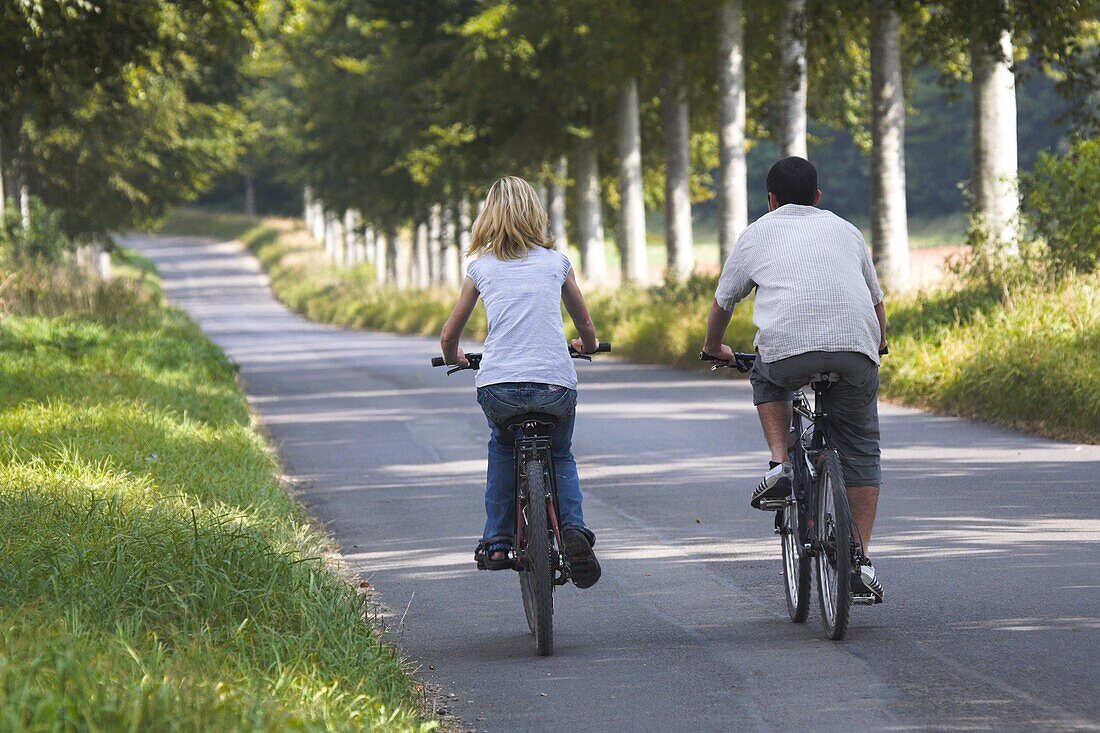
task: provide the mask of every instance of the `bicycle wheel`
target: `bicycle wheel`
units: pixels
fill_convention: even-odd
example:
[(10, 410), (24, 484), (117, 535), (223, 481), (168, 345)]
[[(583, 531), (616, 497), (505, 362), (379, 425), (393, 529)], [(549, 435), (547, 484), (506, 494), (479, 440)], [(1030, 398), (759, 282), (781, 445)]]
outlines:
[(811, 578), (811, 560), (801, 550), (800, 545), (805, 529), (805, 521), (803, 512), (799, 503), (796, 499), (783, 510), (783, 520), (780, 525), (785, 593), (789, 616), (793, 623), (803, 623), (808, 616)]
[(816, 500), (817, 531), (821, 543), (817, 555), (817, 573), (818, 593), (823, 624), (828, 638), (832, 640), (841, 640), (844, 636), (847, 628), (851, 598), (851, 517), (839, 458), (835, 451), (824, 451), (819, 461)]
[(526, 540), (526, 566), (520, 574), (520, 580), (525, 612), (529, 626), (536, 639), (537, 655), (548, 656), (553, 653), (553, 581), (550, 557), (550, 534), (547, 516), (545, 475), (540, 460), (533, 459), (526, 462), (523, 468), (523, 474), (526, 478), (527, 501), (525, 515), (527, 525)]

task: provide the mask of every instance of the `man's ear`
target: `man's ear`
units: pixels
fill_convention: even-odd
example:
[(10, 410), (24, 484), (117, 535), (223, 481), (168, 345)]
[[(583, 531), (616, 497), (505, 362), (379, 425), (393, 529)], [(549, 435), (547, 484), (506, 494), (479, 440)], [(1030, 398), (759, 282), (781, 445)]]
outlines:
[(820, 189), (818, 189), (815, 194), (815, 196), (813, 200), (813, 205), (816, 206), (819, 202), (821, 198), (821, 193)]
[(768, 203), (769, 211), (774, 211), (779, 208), (779, 204), (775, 194), (769, 191), (768, 194)]

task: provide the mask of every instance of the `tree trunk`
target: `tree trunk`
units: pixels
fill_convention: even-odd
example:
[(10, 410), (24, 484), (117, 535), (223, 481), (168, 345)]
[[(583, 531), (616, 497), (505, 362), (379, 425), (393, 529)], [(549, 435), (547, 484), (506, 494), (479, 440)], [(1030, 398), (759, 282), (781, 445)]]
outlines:
[(886, 4), (871, 9), (871, 48), (872, 145), (871, 166), (871, 205), (872, 255), (883, 288), (894, 290), (906, 288), (910, 270), (906, 207), (904, 139), (905, 123), (905, 102), (901, 56), (900, 17), (896, 10)]
[(468, 197), (464, 195), (458, 201), (458, 244), (459, 268), (458, 281), (460, 286), (464, 279), (468, 262), (467, 251), (470, 245), (472, 221), (471, 210), (472, 208)]
[(391, 225), (386, 229), (387, 253), (387, 283), (399, 289), (407, 288), (407, 273), (408, 259), (404, 254), (404, 249), (400, 240), (397, 228)]
[(365, 260), (373, 266), (377, 266), (377, 230), (372, 226), (369, 225), (364, 228), (364, 244)]
[(431, 205), (429, 213), (429, 229), (430, 279), (432, 286), (442, 285), (443, 279), (442, 214), (442, 206), (437, 203)]
[(590, 137), (581, 142), (576, 157), (576, 167), (578, 203), (577, 229), (581, 259), (581, 271), (587, 282), (596, 285), (602, 284), (606, 277), (606, 257), (604, 232), (602, 220), (602, 199), (598, 165), (598, 146), (595, 137)]
[(388, 279), (391, 272), (391, 267), (389, 255), (388, 232), (382, 229), (377, 229), (374, 236), (375, 248), (375, 263), (374, 261), (376, 281), (378, 285), (384, 287), (389, 281)]
[(972, 170), (971, 192), (973, 196), (973, 211), (980, 227), (987, 233), (990, 244), (1014, 251), (1017, 233), (1019, 199), (1017, 183), (1018, 170), (1015, 79), (1010, 64), (1012, 57), (1012, 45), (1009, 31), (1002, 31), (997, 52), (986, 47), (977, 40), (971, 42), (972, 88), (973, 99)]
[(689, 133), (689, 113), (684, 84), (684, 57), (676, 55), (672, 58), (666, 73), (664, 95), (662, 99), (663, 125), (666, 164), (665, 185), (665, 232), (667, 255), (667, 273), (679, 280), (687, 278), (694, 269), (694, 258), (689, 179), (690, 164)]
[(0, 147), (0, 220), (2, 222), (6, 208), (6, 194), (4, 173), (5, 167), (3, 163), (3, 154), (2, 147)]
[(255, 184), (252, 175), (244, 175), (244, 202), (245, 214), (249, 216), (256, 216)]
[(630, 282), (643, 285), (648, 281), (644, 200), (643, 193), (641, 146), (637, 79), (631, 79), (620, 88), (617, 97), (617, 125), (620, 189), (620, 210), (619, 243), (622, 283)]
[(745, 149), (745, 126), (746, 104), (743, 24), (743, 0), (728, 0), (719, 10), (718, 37), (718, 69), (719, 91), (718, 111), (719, 125), (719, 167), (717, 207), (718, 211), (719, 266), (725, 262), (737, 238), (748, 224), (747, 167)]
[(549, 211), (550, 229), (554, 242), (555, 249), (561, 252), (565, 252), (568, 245), (566, 223), (566, 192), (568, 177), (568, 158), (563, 155), (556, 160), (554, 168), (554, 178), (549, 189)]
[(421, 221), (416, 224), (414, 239), (414, 288), (421, 290), (427, 289), (431, 286), (429, 251), (429, 228), (426, 221)]
[(349, 209), (345, 211), (343, 226), (344, 240), (344, 266), (350, 268), (358, 264), (357, 233), (359, 226), (359, 216), (357, 210)]
[(21, 180), (19, 186), (19, 200), (21, 223), (24, 232), (30, 231), (31, 226), (30, 199), (31, 197), (29, 188), (25, 180), (21, 175)]
[(448, 204), (443, 211), (442, 243), (443, 255), (443, 279), (446, 286), (452, 288), (457, 288), (460, 284), (460, 260), (457, 243), (455, 208), (454, 204)]
[(780, 87), (779, 110), (780, 121), (779, 142), (782, 157), (795, 156), (807, 158), (806, 138), (807, 124), (806, 108), (807, 90), (805, 24), (805, 0), (784, 0), (780, 32)]

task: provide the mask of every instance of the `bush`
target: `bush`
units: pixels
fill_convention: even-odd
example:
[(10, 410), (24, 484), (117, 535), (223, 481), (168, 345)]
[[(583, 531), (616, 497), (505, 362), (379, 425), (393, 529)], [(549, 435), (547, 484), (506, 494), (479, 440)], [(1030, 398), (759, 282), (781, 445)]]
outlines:
[(1037, 235), (1044, 241), (1054, 263), (1060, 271), (1075, 270), (1086, 273), (1095, 270), (1100, 262), (1100, 157), (1100, 138), (1077, 141), (1063, 158), (1045, 153), (1039, 156), (1031, 173), (1022, 177), (1024, 210)]
[(75, 250), (75, 245), (62, 230), (60, 222), (61, 212), (48, 210), (40, 200), (32, 197), (29, 204), (29, 225), (24, 227), (20, 210), (10, 202), (0, 223), (0, 261), (17, 268), (35, 262), (55, 263)]

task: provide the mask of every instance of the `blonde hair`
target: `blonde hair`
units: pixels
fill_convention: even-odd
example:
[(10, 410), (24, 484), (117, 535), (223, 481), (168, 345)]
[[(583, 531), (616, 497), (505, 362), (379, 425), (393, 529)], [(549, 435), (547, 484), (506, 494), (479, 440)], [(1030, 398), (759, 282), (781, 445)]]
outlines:
[(507, 176), (495, 182), (489, 189), (483, 208), (473, 224), (470, 244), (466, 252), (467, 256), (477, 256), (491, 252), (500, 260), (511, 260), (525, 257), (528, 249), (538, 247), (549, 249), (554, 248), (554, 240), (548, 233), (548, 219), (539, 197), (531, 186), (523, 179), (513, 176)]

